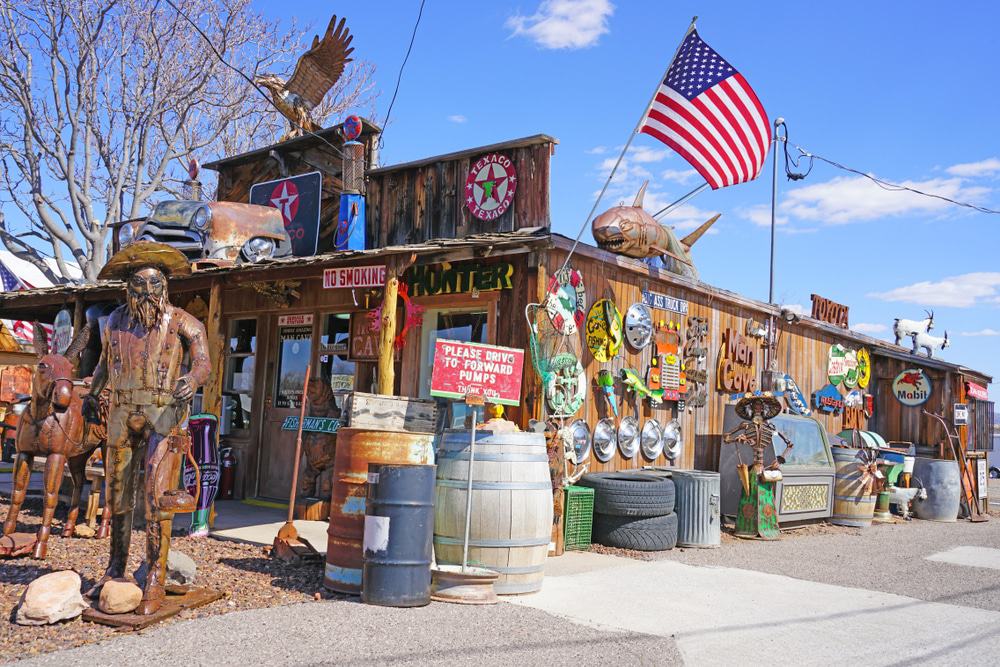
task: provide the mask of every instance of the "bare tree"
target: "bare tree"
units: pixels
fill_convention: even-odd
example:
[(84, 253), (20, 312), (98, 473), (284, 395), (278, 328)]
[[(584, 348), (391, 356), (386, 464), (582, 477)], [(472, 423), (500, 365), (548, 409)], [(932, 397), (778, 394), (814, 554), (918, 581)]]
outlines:
[[(92, 281), (106, 260), (110, 225), (119, 220), (144, 216), (158, 197), (177, 194), (189, 156), (204, 159), (233, 154), (275, 139), (283, 131), (285, 121), (244, 78), (221, 62), (195, 29), (167, 4), (157, 0), (0, 0), (0, 208), (0, 240), (12, 253), (36, 266), (54, 283), (71, 277), (73, 263), (79, 266), (85, 280)], [(249, 0), (174, 0), (179, 9), (194, 20), (228, 62), (250, 77), (260, 71), (291, 70), (307, 35), (293, 25), (286, 29), (252, 11)], [(368, 112), (374, 105), (374, 65), (360, 60), (349, 68), (316, 115), (317, 120), (352, 109)], [(55, 270), (45, 259), (54, 258)], [(13, 215), (3, 216), (10, 205)]]

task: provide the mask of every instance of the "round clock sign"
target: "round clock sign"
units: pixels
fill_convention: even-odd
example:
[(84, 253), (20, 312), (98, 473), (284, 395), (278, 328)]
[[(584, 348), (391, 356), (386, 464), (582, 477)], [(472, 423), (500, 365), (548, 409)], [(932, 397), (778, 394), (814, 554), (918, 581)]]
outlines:
[(487, 221), (495, 220), (504, 214), (512, 203), (517, 183), (516, 171), (510, 158), (497, 152), (482, 157), (472, 164), (466, 180), (465, 193), (465, 203), (471, 213), (477, 218)]

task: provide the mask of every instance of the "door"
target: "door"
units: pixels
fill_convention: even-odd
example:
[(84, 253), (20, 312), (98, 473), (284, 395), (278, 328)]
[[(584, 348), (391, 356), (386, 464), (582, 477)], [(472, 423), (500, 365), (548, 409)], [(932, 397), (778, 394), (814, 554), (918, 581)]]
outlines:
[(313, 330), (313, 314), (300, 314), (296, 315), (283, 315), (277, 318), (277, 335), (270, 353), (274, 363), (274, 369), (267, 379), (264, 423), (261, 431), (259, 496), (287, 502), (290, 493), (294, 463), (296, 430), (283, 430), (282, 425), (289, 416), (298, 416), (302, 400), (306, 368), (312, 358)]

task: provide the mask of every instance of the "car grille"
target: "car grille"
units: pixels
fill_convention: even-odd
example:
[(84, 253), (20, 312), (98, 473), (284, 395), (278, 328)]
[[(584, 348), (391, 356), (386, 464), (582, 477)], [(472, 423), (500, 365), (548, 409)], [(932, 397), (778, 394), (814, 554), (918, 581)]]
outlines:
[(204, 257), (204, 244), (201, 234), (196, 231), (184, 226), (169, 224), (152, 220), (148, 220), (140, 231), (139, 240), (149, 240), (168, 244), (181, 252), (190, 260), (200, 259)]

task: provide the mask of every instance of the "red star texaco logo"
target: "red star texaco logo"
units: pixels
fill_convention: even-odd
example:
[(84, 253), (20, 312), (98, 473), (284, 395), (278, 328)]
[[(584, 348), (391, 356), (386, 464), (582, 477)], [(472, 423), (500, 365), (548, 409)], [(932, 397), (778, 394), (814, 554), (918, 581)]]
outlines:
[(495, 220), (506, 212), (513, 199), (517, 183), (516, 173), (512, 162), (507, 156), (494, 153), (482, 157), (471, 166), (465, 186), (465, 202), (471, 213), (481, 220)]
[(276, 185), (269, 198), (271, 205), (279, 210), (281, 213), (285, 227), (288, 227), (291, 222), (295, 217), (297, 213), (299, 205), (299, 196), (298, 189), (295, 184), (289, 181), (283, 181)]

